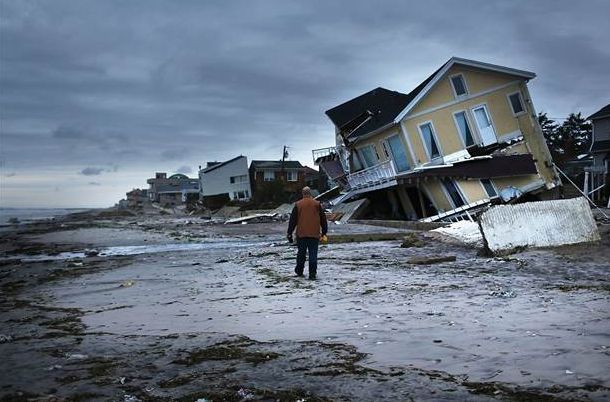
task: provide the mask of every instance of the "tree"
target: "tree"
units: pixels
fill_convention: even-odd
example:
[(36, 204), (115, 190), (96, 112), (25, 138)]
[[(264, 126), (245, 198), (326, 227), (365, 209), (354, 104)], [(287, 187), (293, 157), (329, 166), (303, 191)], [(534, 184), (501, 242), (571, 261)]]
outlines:
[(556, 163), (560, 165), (567, 161), (574, 159), (575, 157), (588, 151), (591, 141), (591, 137), (592, 129), (591, 124), (586, 121), (580, 113), (571, 113), (565, 121), (560, 126), (555, 123), (555, 121), (547, 117), (546, 113), (538, 113), (538, 120), (550, 151)]

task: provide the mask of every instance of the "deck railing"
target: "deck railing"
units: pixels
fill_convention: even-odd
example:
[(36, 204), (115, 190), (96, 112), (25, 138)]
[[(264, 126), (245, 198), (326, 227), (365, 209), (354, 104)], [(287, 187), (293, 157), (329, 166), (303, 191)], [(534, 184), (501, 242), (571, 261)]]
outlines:
[(337, 154), (337, 151), (335, 147), (326, 147), (328, 148), (324, 148), (312, 150), (312, 155), (314, 163), (315, 164), (318, 159), (322, 157), (329, 156), (333, 154)]
[(363, 170), (350, 174), (347, 178), (350, 190), (353, 190), (363, 188), (380, 184), (394, 180), (396, 175), (396, 170), (393, 161), (389, 160)]

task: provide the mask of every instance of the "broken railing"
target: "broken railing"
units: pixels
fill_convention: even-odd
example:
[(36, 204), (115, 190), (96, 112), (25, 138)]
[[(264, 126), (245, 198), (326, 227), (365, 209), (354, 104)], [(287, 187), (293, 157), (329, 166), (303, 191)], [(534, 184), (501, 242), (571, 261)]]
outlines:
[(487, 208), (491, 202), (491, 200), (487, 198), (468, 204), (464, 205), (454, 209), (429, 217), (419, 220), (423, 222), (456, 222), (462, 220), (466, 220), (475, 221), (474, 217), (482, 210)]
[(327, 148), (323, 148), (312, 150), (312, 155), (314, 163), (315, 164), (317, 164), (320, 159), (329, 156), (338, 154), (337, 153), (337, 151), (335, 147), (325, 147)]
[(348, 175), (347, 178), (350, 190), (352, 190), (387, 184), (395, 183), (396, 170), (393, 161), (389, 160), (368, 168)]

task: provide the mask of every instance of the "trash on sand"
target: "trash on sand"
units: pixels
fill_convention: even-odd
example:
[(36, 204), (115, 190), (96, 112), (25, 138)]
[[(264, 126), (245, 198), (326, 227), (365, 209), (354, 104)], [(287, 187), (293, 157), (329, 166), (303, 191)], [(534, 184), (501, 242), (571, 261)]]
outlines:
[(256, 214), (248, 216), (237, 218), (229, 219), (225, 221), (225, 224), (233, 224), (240, 223), (238, 224), (253, 223), (262, 223), (273, 222), (278, 214), (274, 213), (268, 213), (266, 214)]
[(419, 247), (423, 247), (424, 243), (420, 237), (417, 233), (413, 232), (414, 233), (407, 233), (403, 238), (403, 240), (400, 247), (402, 248)]
[(14, 338), (10, 335), (0, 334), (0, 343), (7, 343), (12, 341), (13, 339)]
[(491, 253), (506, 253), (526, 247), (546, 247), (597, 241), (601, 239), (588, 202), (584, 197), (570, 199), (530, 202), (513, 205), (499, 205), (491, 208), (482, 214), (479, 221), (485, 245)]
[(237, 392), (238, 397), (242, 398), (242, 400), (247, 400), (254, 399), (255, 397), (255, 395), (251, 393), (248, 389), (242, 388), (240, 388)]
[(417, 256), (407, 259), (407, 263), (411, 264), (422, 265), (426, 265), (439, 263), (456, 261), (456, 256), (451, 256)]
[(565, 373), (569, 375), (573, 374), (575, 373), (569, 370), (565, 370)]
[(88, 257), (93, 257), (99, 255), (99, 251), (97, 250), (86, 250), (85, 252), (85, 256)]
[(141, 402), (141, 400), (135, 396), (126, 394), (124, 396), (124, 402)]
[(83, 354), (74, 353), (74, 354), (69, 353), (65, 355), (68, 360), (80, 360), (87, 359), (88, 357), (87, 355)]
[(205, 398), (200, 398), (195, 401), (196, 402), (211, 402), (211, 401)]
[(123, 287), (130, 287), (134, 285), (135, 283), (135, 281), (133, 280), (124, 280), (126, 281), (122, 282), (120, 286)]
[(49, 371), (61, 370), (64, 367), (60, 365), (54, 365), (49, 367), (48, 367), (44, 370)]

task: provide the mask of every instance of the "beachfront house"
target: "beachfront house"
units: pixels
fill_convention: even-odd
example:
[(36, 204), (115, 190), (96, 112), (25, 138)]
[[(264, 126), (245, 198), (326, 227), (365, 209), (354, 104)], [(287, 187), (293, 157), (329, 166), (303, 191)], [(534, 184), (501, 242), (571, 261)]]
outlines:
[(183, 174), (177, 174), (167, 177), (167, 173), (157, 172), (154, 178), (148, 179), (147, 182), (149, 184), (148, 195), (151, 201), (165, 207), (173, 207), (197, 201), (199, 197), (199, 179), (190, 178)]
[(610, 104), (608, 104), (587, 118), (592, 122), (592, 142), (590, 152), (593, 158), (593, 166), (585, 168), (586, 182), (585, 190), (587, 193), (591, 192), (591, 197), (596, 201), (607, 201), (607, 204), (610, 208), (610, 180), (609, 176), (610, 166)]
[(484, 208), (496, 200), (519, 197), (532, 199), (545, 198), (550, 190), (561, 184), (536, 117), (536, 112), (526, 83), (536, 76), (532, 72), (454, 57), (445, 63), (410, 92), (403, 93), (379, 87), (325, 111), (335, 127), (335, 146), (312, 151), (314, 160), (342, 188), (342, 194), (332, 201), (338, 203), (359, 197), (368, 197), (372, 207), (385, 212), (388, 217), (434, 221), (456, 219)]
[(252, 192), (250, 182), (247, 158), (241, 155), (223, 162), (208, 162), (205, 168), (199, 170), (199, 177), (201, 198), (205, 200), (212, 197), (223, 196), (230, 200), (239, 201), (246, 201), (250, 200)]

